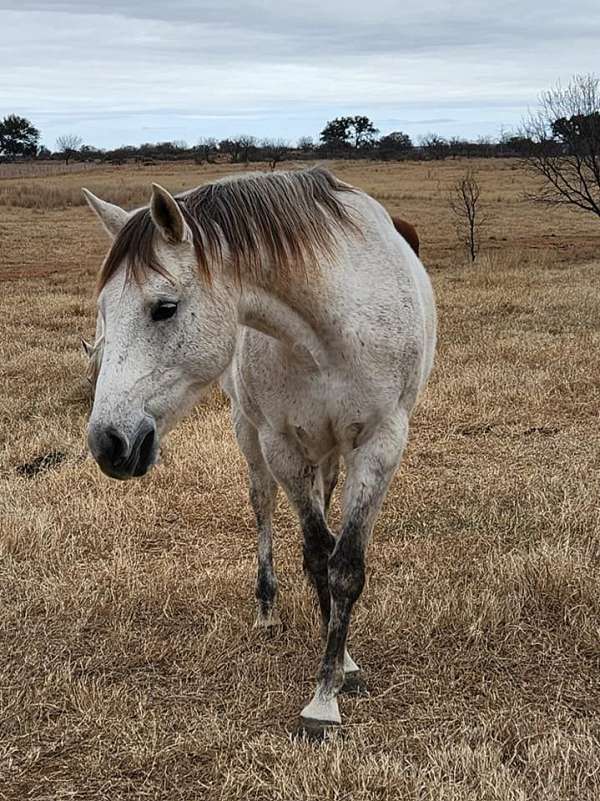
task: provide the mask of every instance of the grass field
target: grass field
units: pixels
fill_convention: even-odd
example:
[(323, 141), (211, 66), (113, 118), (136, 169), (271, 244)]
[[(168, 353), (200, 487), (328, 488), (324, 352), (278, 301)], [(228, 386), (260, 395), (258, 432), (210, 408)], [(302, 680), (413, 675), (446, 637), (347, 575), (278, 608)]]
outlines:
[[(312, 690), (320, 652), (317, 618), (301, 569), (301, 535), (283, 499), (276, 515), (276, 554), (284, 631), (269, 639), (252, 628), (256, 537), (245, 489), (246, 475), (229, 426), (227, 407), (217, 394), (168, 438), (162, 465), (143, 480), (122, 484), (104, 479), (84, 448), (89, 403), (78, 336), (93, 334), (93, 279), (108, 243), (79, 196), (81, 184), (124, 206), (144, 203), (153, 179), (174, 191), (208, 181), (228, 168), (187, 165), (74, 171), (0, 179), (0, 799), (47, 801), (123, 799), (285, 801), (492, 801), (591, 801), (600, 798), (600, 226), (597, 221), (524, 202), (530, 179), (511, 161), (477, 163), (489, 220), (478, 264), (467, 265), (454, 233), (446, 202), (447, 187), (467, 168), (463, 161), (436, 164), (336, 163), (332, 169), (417, 225), (439, 303), (439, 351), (432, 381), (414, 417), (409, 447), (380, 516), (369, 552), (369, 580), (353, 619), (350, 643), (371, 691), (368, 698), (341, 698), (344, 728), (322, 745), (294, 741), (289, 734)], [(24, 466), (53, 451), (56, 463), (28, 478)]]

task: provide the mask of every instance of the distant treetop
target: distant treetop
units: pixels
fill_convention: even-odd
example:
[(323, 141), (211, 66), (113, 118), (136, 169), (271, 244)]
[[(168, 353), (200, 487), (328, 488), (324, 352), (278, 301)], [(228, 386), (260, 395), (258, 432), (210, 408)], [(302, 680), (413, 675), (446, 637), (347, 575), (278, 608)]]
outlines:
[(0, 122), (0, 154), (4, 155), (10, 158), (14, 158), (18, 156), (25, 157), (31, 157), (36, 156), (40, 137), (40, 131), (26, 118), (12, 114), (3, 118)]

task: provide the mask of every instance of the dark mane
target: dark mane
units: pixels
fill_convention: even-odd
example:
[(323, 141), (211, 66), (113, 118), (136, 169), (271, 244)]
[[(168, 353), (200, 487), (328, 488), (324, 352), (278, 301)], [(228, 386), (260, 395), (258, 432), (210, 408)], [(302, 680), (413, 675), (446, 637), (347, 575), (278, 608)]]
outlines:
[[(185, 220), (191, 231), (200, 275), (210, 282), (212, 270), (224, 268), (225, 255), (234, 280), (240, 282), (246, 277), (260, 284), (275, 282), (284, 284), (299, 271), (305, 274), (318, 268), (319, 256), (334, 254), (336, 233), (358, 228), (338, 195), (344, 192), (353, 192), (353, 188), (340, 182), (325, 168), (313, 168), (305, 171), (264, 174), (257, 173), (237, 178), (227, 178), (198, 188), (176, 198)], [(141, 280), (149, 270), (166, 276), (166, 271), (157, 258), (155, 243), (157, 232), (147, 207), (133, 214), (116, 237), (101, 269), (98, 285), (100, 291), (125, 261), (128, 279)]]

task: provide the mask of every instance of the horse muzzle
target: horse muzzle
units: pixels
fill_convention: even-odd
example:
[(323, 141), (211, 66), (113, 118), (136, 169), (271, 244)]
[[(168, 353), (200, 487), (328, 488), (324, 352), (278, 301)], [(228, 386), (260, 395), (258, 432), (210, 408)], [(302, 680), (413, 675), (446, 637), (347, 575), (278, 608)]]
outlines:
[(108, 477), (121, 480), (144, 476), (155, 462), (158, 451), (158, 438), (155, 421), (147, 415), (130, 437), (113, 425), (91, 424), (88, 433), (88, 442), (91, 453), (101, 469)]

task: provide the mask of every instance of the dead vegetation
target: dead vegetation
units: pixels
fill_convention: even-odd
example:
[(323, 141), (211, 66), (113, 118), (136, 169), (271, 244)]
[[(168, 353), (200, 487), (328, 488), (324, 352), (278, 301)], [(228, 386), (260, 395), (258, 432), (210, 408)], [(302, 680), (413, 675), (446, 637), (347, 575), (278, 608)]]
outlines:
[[(300, 537), (293, 515), (282, 501), (276, 517), (276, 551), (285, 631), (266, 640), (252, 628), (255, 534), (246, 496), (243, 463), (234, 443), (224, 402), (216, 394), (168, 439), (162, 465), (145, 480), (123, 484), (107, 481), (85, 454), (85, 423), (89, 403), (77, 335), (93, 331), (92, 278), (107, 243), (84, 208), (3, 208), (0, 218), (0, 372), (0, 800), (54, 799), (201, 799), (269, 801), (405, 801), (596, 801), (600, 787), (600, 547), (599, 543), (600, 271), (597, 228), (580, 217), (555, 215), (521, 203), (524, 175), (503, 162), (477, 166), (494, 212), (476, 267), (457, 252), (444, 192), (466, 165), (332, 165), (339, 175), (386, 199), (387, 207), (417, 224), (436, 289), (440, 312), (440, 347), (433, 381), (415, 416), (409, 449), (380, 517), (369, 556), (369, 581), (351, 628), (353, 653), (365, 671), (371, 697), (341, 699), (345, 729), (322, 746), (292, 741), (288, 735), (312, 687), (319, 652), (317, 619), (301, 571)], [(39, 179), (71, 193), (84, 181), (101, 194), (145, 191), (148, 175), (103, 172)], [(199, 183), (220, 170), (165, 166), (153, 177), (172, 188)], [(26, 478), (18, 468), (55, 451), (65, 455), (61, 462)]]
[(449, 208), (454, 218), (457, 236), (460, 243), (464, 246), (470, 257), (471, 261), (475, 262), (481, 243), (482, 228), (487, 222), (481, 208), (481, 190), (475, 173), (470, 169), (460, 178), (451, 190), (448, 201)]
[(64, 162), (36, 160), (38, 161), (20, 161), (0, 163), (0, 180), (12, 178), (30, 178), (39, 179), (40, 177), (57, 176), (72, 173), (80, 174), (87, 171), (99, 169), (99, 164), (92, 162), (80, 162), (67, 165)]

